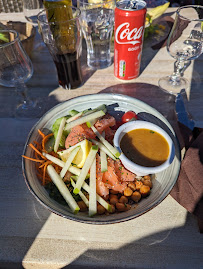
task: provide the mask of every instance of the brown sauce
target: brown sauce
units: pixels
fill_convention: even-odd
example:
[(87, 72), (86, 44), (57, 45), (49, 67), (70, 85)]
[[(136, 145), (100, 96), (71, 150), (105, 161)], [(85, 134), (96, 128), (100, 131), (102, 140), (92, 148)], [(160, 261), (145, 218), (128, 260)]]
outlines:
[(168, 143), (164, 137), (160, 134), (156, 132), (149, 129), (135, 129), (125, 134), (121, 140), (120, 145), (121, 149), (125, 156), (133, 162), (139, 165), (147, 167), (152, 167), (159, 166), (167, 160), (169, 153), (169, 147)]

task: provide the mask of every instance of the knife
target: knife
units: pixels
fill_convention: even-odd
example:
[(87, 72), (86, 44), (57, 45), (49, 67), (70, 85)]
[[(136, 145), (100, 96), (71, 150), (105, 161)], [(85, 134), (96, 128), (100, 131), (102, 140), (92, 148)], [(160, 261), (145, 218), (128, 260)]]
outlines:
[(191, 130), (193, 130), (195, 126), (195, 122), (194, 121), (189, 114), (187, 110), (185, 105), (184, 100), (182, 93), (178, 93), (176, 97), (175, 104), (177, 117), (179, 122), (186, 126)]

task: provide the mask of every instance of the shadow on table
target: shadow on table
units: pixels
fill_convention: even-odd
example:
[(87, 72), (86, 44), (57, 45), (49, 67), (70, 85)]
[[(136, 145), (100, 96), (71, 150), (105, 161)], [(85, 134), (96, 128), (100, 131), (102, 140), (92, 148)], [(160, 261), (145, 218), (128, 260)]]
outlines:
[(22, 121), (14, 119), (2, 119), (1, 117), (2, 129), (0, 134), (1, 150), (0, 154), (1, 160), (1, 166), (6, 169), (1, 169), (1, 175), (0, 186), (1, 190), (0, 205), (0, 266), (1, 269), (8, 268), (21, 268), (21, 264), (24, 257), (40, 231), (46, 222), (50, 214), (50, 211), (44, 209), (41, 204), (38, 203), (30, 193), (25, 183), (22, 172), (22, 160), (21, 156), (23, 152), (24, 143), (30, 130), (37, 120), (30, 119), (29, 121)]
[(121, 94), (133, 97), (137, 99), (146, 103), (156, 109), (161, 113), (162, 113), (167, 120), (172, 124), (176, 121), (174, 110), (175, 101), (175, 97), (169, 93), (166, 92), (160, 89), (158, 86), (146, 83), (124, 83), (122, 84), (114, 85), (107, 88), (99, 92), (102, 93), (110, 93)]
[[(190, 113), (197, 123), (197, 127), (199, 127), (203, 128), (202, 122), (203, 108), (203, 73), (202, 69), (203, 59), (203, 54), (201, 54), (198, 58), (194, 60), (192, 76), (192, 80), (191, 82), (189, 99), (188, 104), (188, 108)], [(192, 104), (192, 108), (191, 109), (190, 103)], [(197, 97), (198, 95), (198, 99)]]
[[(72, 269), (81, 268), (86, 269), (95, 268), (102, 269), (104, 268), (113, 269), (130, 268), (128, 269), (143, 268), (162, 268), (160, 269), (169, 268), (192, 268), (196, 269), (201, 267), (201, 250), (200, 245), (201, 239), (195, 231), (197, 231), (197, 225), (192, 214), (187, 214), (185, 222), (183, 225), (178, 227), (164, 230), (158, 232), (123, 245), (123, 246), (117, 249), (113, 249), (110, 247), (106, 249), (88, 249), (74, 261), (66, 266), (62, 267), (62, 269)], [(179, 246), (183, 246), (185, 241), (186, 248), (179, 249)], [(149, 228), (150, 232), (150, 223), (145, 223)], [(96, 238), (97, 229), (95, 229), (95, 238)], [(192, 250), (188, 252), (189, 248), (189, 244)], [(120, 239), (115, 237), (115, 241)]]
[(144, 39), (143, 47), (140, 70), (140, 74), (142, 73), (156, 55), (161, 48), (167, 49), (166, 48), (166, 42), (174, 22), (174, 21), (170, 16), (171, 14), (170, 12), (170, 15), (166, 14), (165, 14), (159, 18), (154, 21), (153, 24), (161, 27), (163, 28), (158, 28), (157, 32), (150, 33), (150, 32), (148, 28), (145, 29), (145, 35), (147, 35)]

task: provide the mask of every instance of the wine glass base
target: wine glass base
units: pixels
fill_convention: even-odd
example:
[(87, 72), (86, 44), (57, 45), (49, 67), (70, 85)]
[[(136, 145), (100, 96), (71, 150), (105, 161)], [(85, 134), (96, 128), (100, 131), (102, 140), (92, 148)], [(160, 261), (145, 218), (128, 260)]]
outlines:
[(43, 115), (44, 109), (42, 105), (37, 101), (34, 101), (30, 100), (28, 101), (18, 105), (15, 111), (15, 115), (14, 113), (15, 118), (21, 119), (24, 120), (34, 118), (39, 118)]
[(158, 83), (160, 88), (165, 91), (170, 93), (176, 95), (184, 89), (184, 91), (187, 87), (188, 89), (189, 83), (186, 78), (179, 78), (178, 82), (173, 79), (172, 80), (172, 76), (167, 76), (162, 78), (161, 78)]

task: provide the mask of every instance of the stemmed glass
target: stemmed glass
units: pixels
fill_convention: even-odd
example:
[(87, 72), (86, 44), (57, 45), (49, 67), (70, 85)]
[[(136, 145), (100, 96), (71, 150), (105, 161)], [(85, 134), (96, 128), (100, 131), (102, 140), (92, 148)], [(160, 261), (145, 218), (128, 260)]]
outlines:
[(41, 114), (42, 110), (38, 103), (30, 99), (27, 95), (27, 89), (25, 83), (32, 77), (33, 71), (33, 66), (28, 56), (23, 48), (19, 38), (19, 34), (13, 30), (0, 30), (0, 85), (8, 87), (15, 87), (16, 91), (22, 99), (21, 103), (16, 107), (15, 112), (16, 117), (24, 118), (28, 118), (37, 117)]
[(159, 87), (164, 90), (171, 93), (176, 95), (182, 90), (188, 88), (189, 84), (186, 78), (182, 77), (182, 73), (184, 69), (187, 62), (195, 59), (199, 57), (202, 52), (203, 40), (203, 6), (191, 5), (183, 6), (177, 9), (174, 24), (167, 41), (167, 50), (172, 57), (176, 59), (174, 71), (172, 75), (164, 77), (159, 80)]

